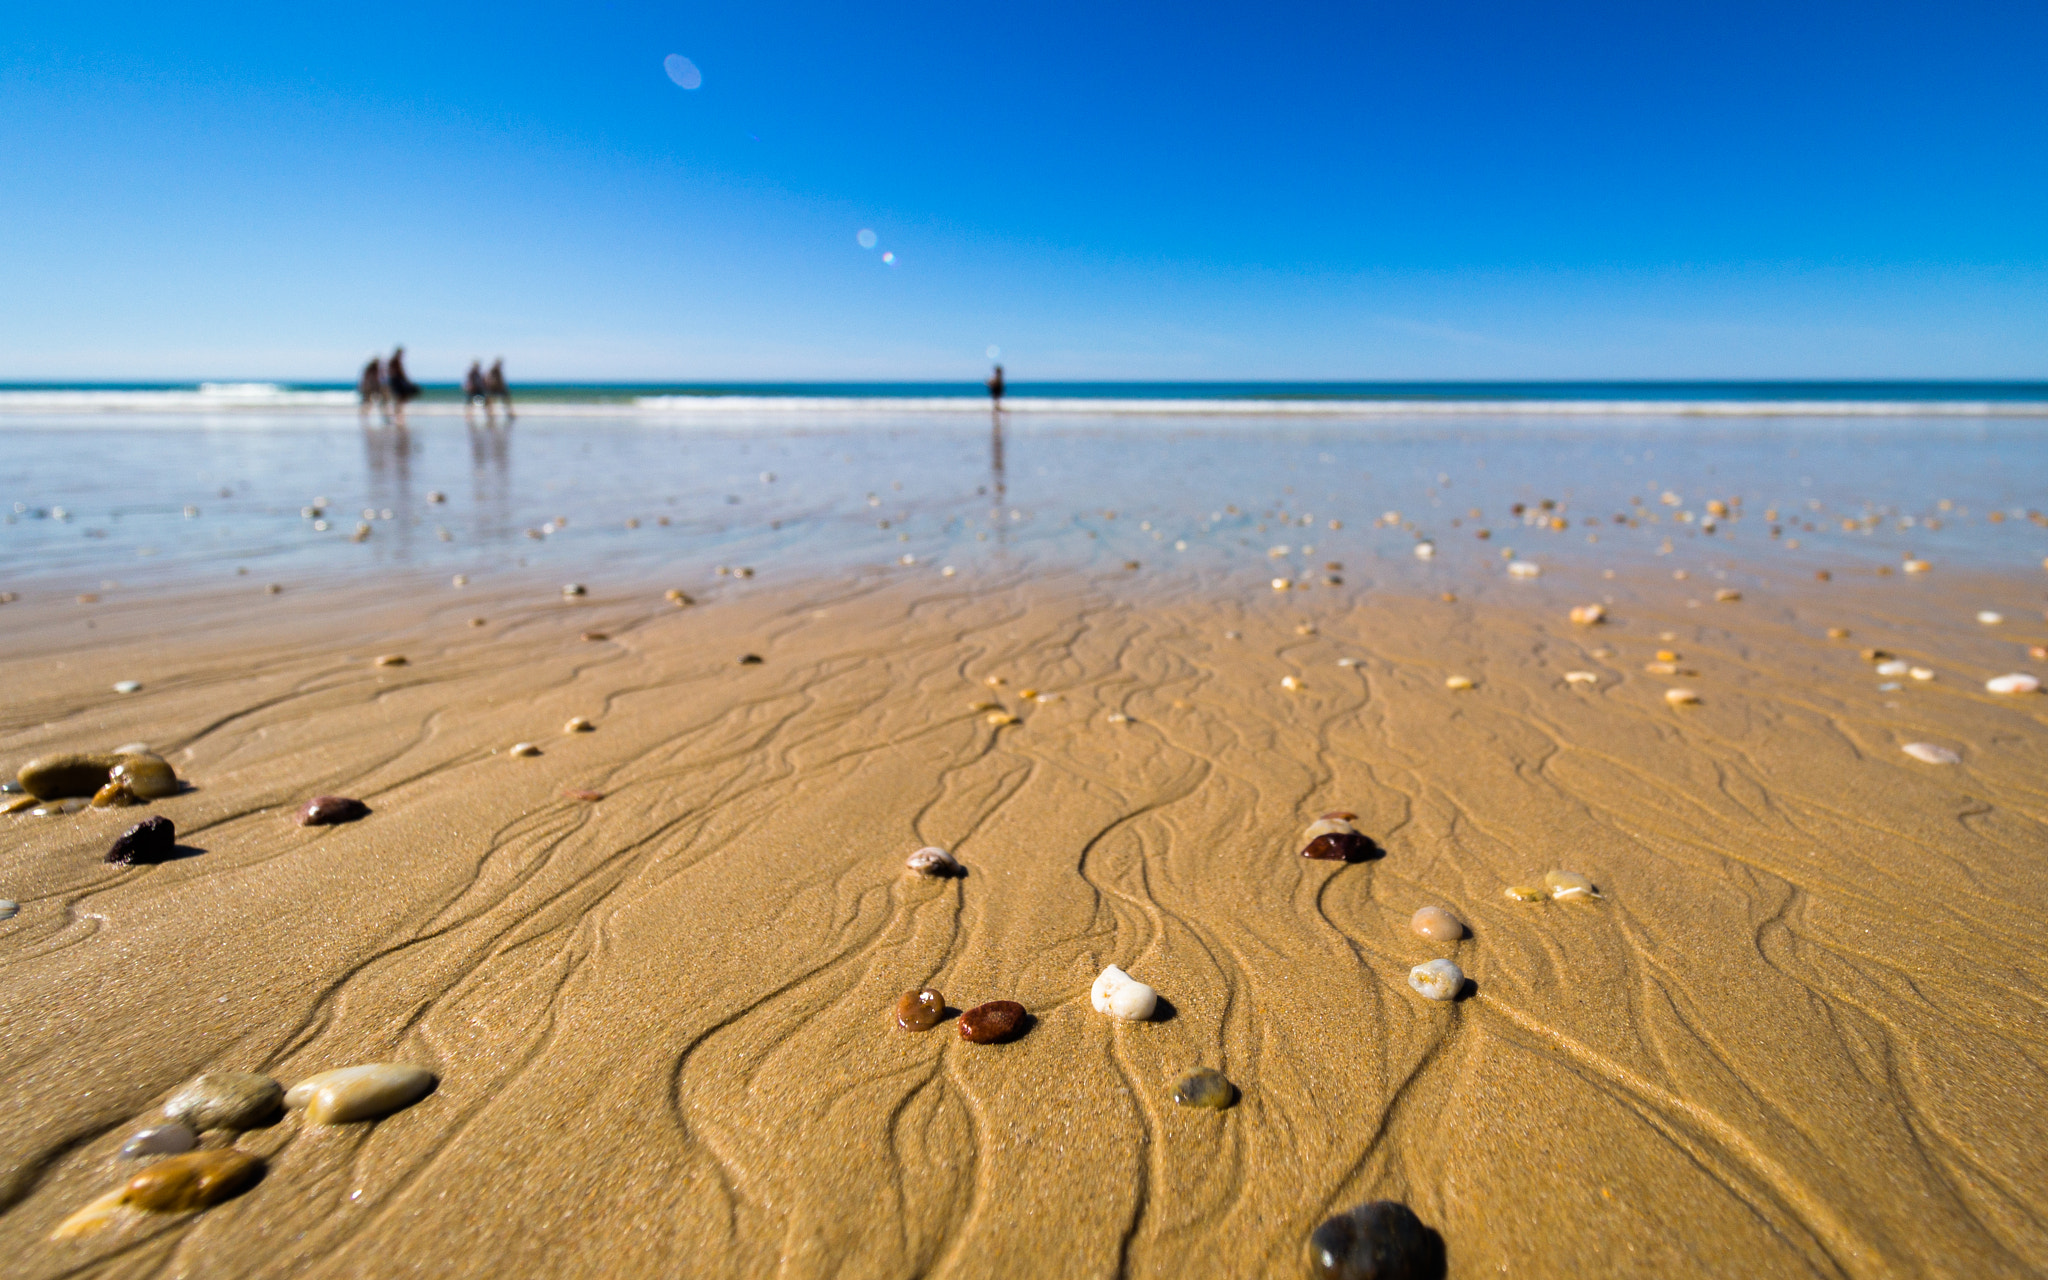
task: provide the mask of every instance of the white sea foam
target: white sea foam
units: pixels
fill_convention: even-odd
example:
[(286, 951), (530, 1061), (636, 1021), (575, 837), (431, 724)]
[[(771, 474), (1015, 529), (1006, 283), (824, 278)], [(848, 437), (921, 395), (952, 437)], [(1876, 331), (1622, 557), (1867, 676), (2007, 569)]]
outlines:
[[(1330, 417), (1535, 415), (1539, 416), (1728, 417), (2048, 417), (2048, 402), (1940, 401), (1662, 401), (1580, 400), (1572, 401), (1456, 399), (1396, 400), (1053, 398), (1017, 396), (1002, 400), (1005, 412), (1024, 414)], [(831, 412), (987, 412), (990, 401), (981, 397), (828, 397), (721, 395), (665, 395), (637, 397), (634, 408), (652, 414)]]
[(196, 389), (119, 390), (109, 389), (68, 389), (0, 390), (0, 413), (212, 412), (220, 410), (302, 408), (330, 409), (354, 405), (357, 396), (351, 391), (295, 391), (279, 384), (265, 382), (201, 383)]

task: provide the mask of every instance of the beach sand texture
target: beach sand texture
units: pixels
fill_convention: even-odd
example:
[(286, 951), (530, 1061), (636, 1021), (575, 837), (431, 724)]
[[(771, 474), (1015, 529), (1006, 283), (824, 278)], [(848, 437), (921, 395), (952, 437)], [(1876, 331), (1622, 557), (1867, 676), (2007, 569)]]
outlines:
[[(1615, 609), (1609, 626), (1573, 628), (1561, 607), (1161, 592), (1075, 577), (1035, 583), (797, 586), (688, 610), (646, 597), (302, 598), (289, 621), (209, 632), (198, 604), (110, 621), (92, 648), (24, 613), (1, 666), (5, 761), (146, 740), (196, 788), (143, 809), (0, 819), (0, 893), (23, 906), (0, 930), (0, 1239), (11, 1275), (1091, 1276), (1296, 1275), (1320, 1220), (1366, 1198), (1400, 1198), (1444, 1236), (1451, 1275), (2021, 1276), (2048, 1268), (2048, 950), (2046, 702), (1984, 693), (2017, 632), (1911, 653), (1914, 624), (1875, 587), (1836, 583), (1824, 618), (1809, 599)], [(225, 1206), (52, 1243), (54, 1225), (124, 1176), (112, 1155), (173, 1090), (204, 1069), (262, 1070), (284, 1082), (365, 1060), (419, 1063), (440, 1076), (432, 1096), (380, 1123), (313, 1128), (296, 1115), (238, 1140), (270, 1163), (263, 1183)], [(930, 984), (956, 1009), (1015, 999), (1034, 1021), (1006, 1045), (896, 1029), (896, 998)], [(171, 816), (191, 856), (135, 869), (102, 864), (107, 843), (145, 812)], [(1351, 865), (1300, 858), (1305, 823), (1347, 808), (1384, 855)], [(1110, 963), (1160, 992), (1157, 1020), (1122, 1024), (1090, 1009), (1089, 984)], [(1943, 664), (1939, 680), (1897, 696), (1876, 692), (1862, 644)], [(1227, 1112), (1175, 1106), (1173, 1082), (1194, 1066), (1220, 1068), (1243, 1094)], [(1591, 876), (1599, 901), (1518, 903), (1502, 892), (1558, 868)], [(1475, 990), (1445, 1005), (1409, 990), (1410, 966), (1450, 956)], [(364, 799), (365, 820), (301, 829), (290, 815), (319, 793)], [(1436, 903), (1470, 926), (1464, 942), (1428, 942), (1407, 921)], [(904, 857), (930, 843), (955, 853), (964, 878), (907, 875)], [(1960, 749), (1960, 766), (1925, 765), (1899, 749), (1921, 738)], [(1669, 643), (1694, 675), (1662, 679), (1641, 668)]]

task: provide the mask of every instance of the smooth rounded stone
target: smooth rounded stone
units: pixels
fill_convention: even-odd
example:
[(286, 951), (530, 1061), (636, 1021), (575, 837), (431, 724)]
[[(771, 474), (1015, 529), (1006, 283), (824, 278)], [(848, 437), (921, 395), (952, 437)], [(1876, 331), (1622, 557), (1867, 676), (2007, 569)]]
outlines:
[(1175, 1084), (1172, 1094), (1172, 1100), (1183, 1106), (1208, 1108), (1218, 1110), (1227, 1109), (1237, 1101), (1238, 1090), (1221, 1072), (1208, 1068), (1196, 1068), (1183, 1075)]
[(33, 797), (43, 800), (93, 796), (108, 780), (110, 772), (122, 759), (116, 755), (67, 753), (34, 759), (19, 768), (17, 778), (23, 790)]
[(978, 1005), (962, 1014), (958, 1024), (961, 1037), (970, 1042), (980, 1044), (995, 1043), (1013, 1034), (1021, 1024), (1026, 1012), (1022, 1005), (1013, 1001), (997, 1000)]
[(570, 582), (562, 587), (562, 595), (567, 598), (584, 597), (587, 593), (584, 585)]
[(1948, 765), (1959, 763), (1961, 758), (1958, 753), (1935, 744), (1920, 742), (1915, 742), (1902, 745), (1902, 751), (1915, 759), (1929, 764)]
[(509, 750), (508, 754), (514, 757), (528, 758), (541, 756), (542, 751), (536, 744), (529, 742), (521, 742), (513, 745)]
[(1504, 892), (1510, 899), (1523, 902), (1536, 902), (1548, 900), (1550, 896), (1549, 890), (1541, 886), (1516, 885), (1507, 887)]
[(132, 1135), (120, 1148), (117, 1159), (130, 1160), (151, 1156), (178, 1154), (193, 1150), (198, 1144), (197, 1134), (188, 1126), (182, 1123), (174, 1122), (148, 1127)]
[(2001, 613), (1989, 610), (1984, 610), (1976, 613), (1976, 620), (1981, 624), (1989, 626), (2001, 625), (2005, 619)]
[(1112, 965), (1105, 968), (1091, 987), (1091, 1003), (1097, 1012), (1124, 1021), (1142, 1021), (1150, 1019), (1157, 1007), (1157, 993), (1152, 987), (1134, 979), (1119, 967)]
[(1413, 553), (1418, 559), (1431, 560), (1435, 553), (1435, 548), (1433, 543), (1426, 541), (1416, 543)]
[(1714, 599), (1718, 602), (1739, 602), (1742, 598), (1741, 591), (1730, 588), (1721, 588), (1716, 591)]
[(1605, 607), (1599, 604), (1589, 604), (1570, 608), (1569, 615), (1570, 621), (1575, 624), (1589, 626), (1600, 624), (1606, 621)]
[(144, 752), (120, 755), (108, 774), (109, 780), (125, 782), (137, 796), (145, 800), (161, 798), (177, 794), (181, 789), (181, 785), (169, 763), (156, 754)]
[(199, 1131), (219, 1128), (241, 1130), (269, 1126), (283, 1114), (284, 1094), (278, 1082), (265, 1074), (224, 1071), (203, 1073), (172, 1096), (162, 1108), (167, 1119)]
[(1360, 1206), (1323, 1222), (1310, 1236), (1311, 1271), (1320, 1280), (1432, 1280), (1443, 1273), (1442, 1245), (1406, 1206), (1394, 1201), (1375, 1201)]
[(1597, 683), (1599, 677), (1595, 672), (1575, 670), (1566, 672), (1563, 677), (1568, 684), (1590, 684)]
[(895, 1006), (895, 1017), (899, 1027), (907, 1031), (922, 1032), (934, 1026), (943, 1018), (946, 1006), (943, 995), (935, 989), (928, 987), (902, 995)]
[(374, 665), (381, 667), (395, 667), (408, 665), (408, 660), (404, 655), (396, 654), (379, 655), (374, 661)]
[(294, 1109), (304, 1108), (306, 1121), (319, 1124), (338, 1124), (380, 1118), (410, 1106), (426, 1096), (437, 1086), (437, 1076), (423, 1068), (407, 1064), (376, 1063), (346, 1067), (319, 1073), (296, 1084), (284, 1096), (285, 1105)]
[(172, 856), (175, 848), (175, 829), (170, 819), (159, 815), (150, 817), (132, 827), (115, 840), (104, 859), (107, 863), (119, 865), (160, 862)]
[(1411, 928), (1416, 934), (1434, 941), (1456, 941), (1463, 938), (1465, 930), (1463, 923), (1447, 909), (1433, 905), (1419, 908), (1411, 918)]
[(1011, 713), (999, 710), (988, 713), (985, 717), (986, 722), (993, 727), (1006, 727), (1020, 723), (1020, 718)]
[(738, 661), (740, 665), (761, 665), (765, 660), (756, 654), (748, 653), (742, 655)]
[(1932, 681), (1937, 674), (1933, 669), (1924, 667), (1910, 667), (1908, 673), (1915, 681)]
[(1903, 660), (1894, 659), (1876, 664), (1873, 670), (1876, 675), (1886, 677), (1894, 677), (1908, 674), (1911, 665)]
[(1453, 962), (1447, 959), (1436, 959), (1414, 967), (1407, 978), (1412, 989), (1429, 999), (1437, 1001), (1448, 1001), (1454, 999), (1461, 989), (1465, 979), (1463, 971)]
[(2014, 673), (1992, 678), (1986, 682), (1986, 687), (1989, 692), (2004, 695), (2021, 695), (2039, 692), (2040, 684), (2039, 679), (2030, 674)]
[(568, 734), (572, 734), (593, 732), (596, 726), (588, 719), (578, 715), (565, 723), (564, 732)]
[(1470, 690), (1475, 687), (1475, 681), (1468, 677), (1460, 675), (1455, 675), (1446, 678), (1444, 683), (1446, 688), (1453, 691), (1461, 691)]
[(1319, 836), (1310, 841), (1302, 851), (1302, 856), (1309, 859), (1348, 862), (1363, 860), (1367, 856), (1370, 846), (1365, 837), (1355, 831), (1337, 832)]
[(605, 793), (596, 790), (586, 789), (571, 789), (563, 792), (569, 798), (589, 802), (597, 802), (605, 799)]
[(78, 1237), (120, 1221), (135, 1212), (176, 1213), (196, 1211), (218, 1205), (247, 1191), (261, 1181), (266, 1167), (262, 1159), (230, 1149), (194, 1151), (169, 1157), (132, 1176), (124, 1186), (95, 1200), (60, 1223), (51, 1238), (60, 1240)]
[(1697, 691), (1687, 688), (1667, 688), (1664, 692), (1664, 699), (1673, 706), (1698, 704), (1701, 700)]
[(139, 681), (129, 680), (125, 680), (114, 683), (113, 690), (118, 693), (125, 694), (139, 692), (143, 687)]
[(19, 911), (19, 903), (13, 900), (0, 899), (0, 921), (4, 921), (15, 917)]
[(1579, 873), (1552, 869), (1544, 875), (1544, 884), (1551, 897), (1559, 901), (1579, 898), (1597, 898), (1599, 894), (1589, 878)]
[(353, 798), (329, 795), (321, 795), (309, 800), (298, 813), (296, 821), (301, 826), (330, 825), (357, 821), (371, 812), (361, 800)]
[(1532, 562), (1516, 560), (1510, 562), (1507, 566), (1507, 570), (1510, 575), (1517, 578), (1528, 579), (1539, 577), (1542, 571), (1539, 565)]
[(962, 873), (961, 864), (947, 851), (934, 845), (915, 850), (906, 860), (906, 867), (913, 872), (932, 877), (945, 877)]
[(96, 792), (92, 798), (91, 805), (96, 808), (130, 807), (143, 803), (126, 780), (110, 781)]
[(1356, 834), (1356, 830), (1348, 820), (1328, 817), (1319, 819), (1304, 830), (1303, 837), (1305, 841), (1312, 841), (1324, 835), (1348, 833)]

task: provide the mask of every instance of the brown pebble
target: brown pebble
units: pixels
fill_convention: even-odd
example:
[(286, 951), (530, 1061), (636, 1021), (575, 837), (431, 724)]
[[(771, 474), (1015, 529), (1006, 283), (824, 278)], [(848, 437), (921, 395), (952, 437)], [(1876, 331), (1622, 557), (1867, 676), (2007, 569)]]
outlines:
[(1448, 592), (1443, 592), (1440, 597), (1441, 601), (1445, 603), (1457, 603), (1457, 597), (1454, 593)]
[(1848, 629), (1840, 627), (1832, 627), (1827, 630), (1826, 634), (1829, 639), (1848, 639), (1851, 633)]
[(211, 1149), (168, 1157), (132, 1177), (121, 1192), (120, 1203), (127, 1207), (162, 1213), (186, 1212), (206, 1208), (236, 1197), (256, 1185), (264, 1173), (264, 1163), (260, 1158), (229, 1149)]
[(1411, 927), (1416, 934), (1435, 941), (1456, 941), (1464, 936), (1465, 929), (1461, 921), (1448, 910), (1435, 906), (1424, 906), (1416, 911), (1411, 920)]
[(297, 817), (298, 824), (304, 826), (329, 825), (355, 821), (367, 815), (369, 811), (366, 805), (358, 799), (328, 795), (314, 797), (303, 806)]
[(379, 655), (375, 660), (375, 665), (382, 667), (393, 667), (407, 665), (408, 661), (405, 656), (396, 654)]
[(588, 642), (594, 642), (605, 641), (609, 639), (608, 633), (600, 631), (587, 631), (582, 634), (582, 640)]
[(103, 808), (118, 807), (129, 807), (143, 803), (126, 780), (112, 780), (100, 788), (94, 795), (91, 802), (93, 807)]
[(1831, 581), (1832, 574), (1827, 570), (1824, 569), (1815, 571), (1815, 580), (1823, 582)]
[(968, 1010), (959, 1019), (959, 1031), (962, 1038), (970, 1042), (982, 1044), (997, 1042), (1013, 1034), (1022, 1022), (1026, 1012), (1022, 1005), (1012, 1001), (998, 1000), (985, 1003)]
[(570, 798), (590, 802), (597, 802), (605, 798), (605, 793), (600, 791), (583, 789), (572, 789), (563, 793)]
[(175, 846), (175, 829), (170, 819), (159, 815), (148, 818), (132, 827), (115, 840), (104, 860), (108, 863), (119, 865), (160, 862), (172, 856)]
[(741, 656), (739, 660), (739, 665), (758, 665), (763, 663), (763, 659), (758, 655), (749, 653)]
[(1895, 656), (1888, 651), (1876, 648), (1865, 648), (1861, 654), (1864, 661), (1871, 663), (1877, 663), (1890, 660)]
[(1348, 862), (1363, 860), (1370, 850), (1370, 842), (1363, 836), (1355, 832), (1337, 832), (1318, 836), (1302, 850), (1302, 856), (1309, 859)]
[(485, 618), (475, 617), (468, 620), (468, 625), (472, 627), (482, 627), (488, 624)]
[(898, 1001), (895, 1010), (896, 1021), (902, 1029), (915, 1032), (927, 1031), (941, 1020), (945, 1011), (944, 996), (934, 988), (927, 988), (905, 993)]

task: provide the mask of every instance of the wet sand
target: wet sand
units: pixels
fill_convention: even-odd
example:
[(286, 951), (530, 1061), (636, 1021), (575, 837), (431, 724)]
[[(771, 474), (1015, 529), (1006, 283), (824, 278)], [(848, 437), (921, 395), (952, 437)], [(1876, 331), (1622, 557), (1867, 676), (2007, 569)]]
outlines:
[[(1647, 571), (1606, 583), (1554, 578), (1472, 602), (1344, 589), (1187, 588), (1103, 572), (765, 582), (683, 610), (645, 592), (335, 588), (224, 608), (225, 594), (108, 608), (88, 633), (68, 605), (8, 605), (0, 757), (150, 742), (195, 788), (146, 808), (0, 821), (0, 895), (22, 904), (0, 932), (0, 1243), (16, 1275), (1291, 1275), (1322, 1218), (1371, 1197), (1401, 1198), (1444, 1237), (1451, 1275), (2023, 1276), (2048, 1267), (2048, 888), (2044, 888), (2048, 700), (1983, 691), (2045, 637), (2032, 609), (1993, 629), (1970, 620), (1983, 599), (2038, 600), (2039, 581), (1951, 575), (1748, 589), (1739, 603)], [(61, 1218), (119, 1181), (113, 1152), (175, 1088), (203, 1069), (263, 1070), (283, 1080), (374, 1059), (424, 1064), (441, 1077), (432, 1097), (381, 1122), (317, 1129), (293, 1116), (238, 1142), (271, 1162), (263, 1183), (225, 1206), (56, 1244)], [(895, 998), (929, 983), (955, 1008), (1016, 999), (1035, 1021), (1008, 1045), (894, 1028)], [(1327, 809), (1352, 809), (1384, 855), (1348, 866), (1301, 859), (1301, 827)], [(135, 869), (100, 862), (110, 840), (146, 812), (172, 817), (191, 856)], [(1089, 983), (1112, 962), (1160, 991), (1159, 1020), (1119, 1025), (1089, 1008)], [(1224, 1113), (1176, 1107), (1171, 1086), (1191, 1066), (1224, 1070), (1243, 1097)], [(1600, 901), (1520, 903), (1502, 893), (1557, 867), (1590, 875)], [(1475, 989), (1450, 1005), (1411, 992), (1411, 965), (1451, 956)], [(292, 810), (322, 792), (362, 797), (372, 815), (343, 827), (300, 829)], [(1936, 667), (1936, 680), (1880, 692), (1863, 646)], [(1407, 918), (1426, 903), (1453, 909), (1471, 935), (1448, 945), (1414, 936)], [(907, 876), (903, 858), (925, 843), (953, 850), (965, 878)], [(1612, 592), (1609, 626), (1573, 627), (1565, 608)], [(1961, 765), (1929, 766), (1899, 751), (1910, 740), (1956, 748)], [(1688, 676), (1645, 674), (1662, 648)]]

